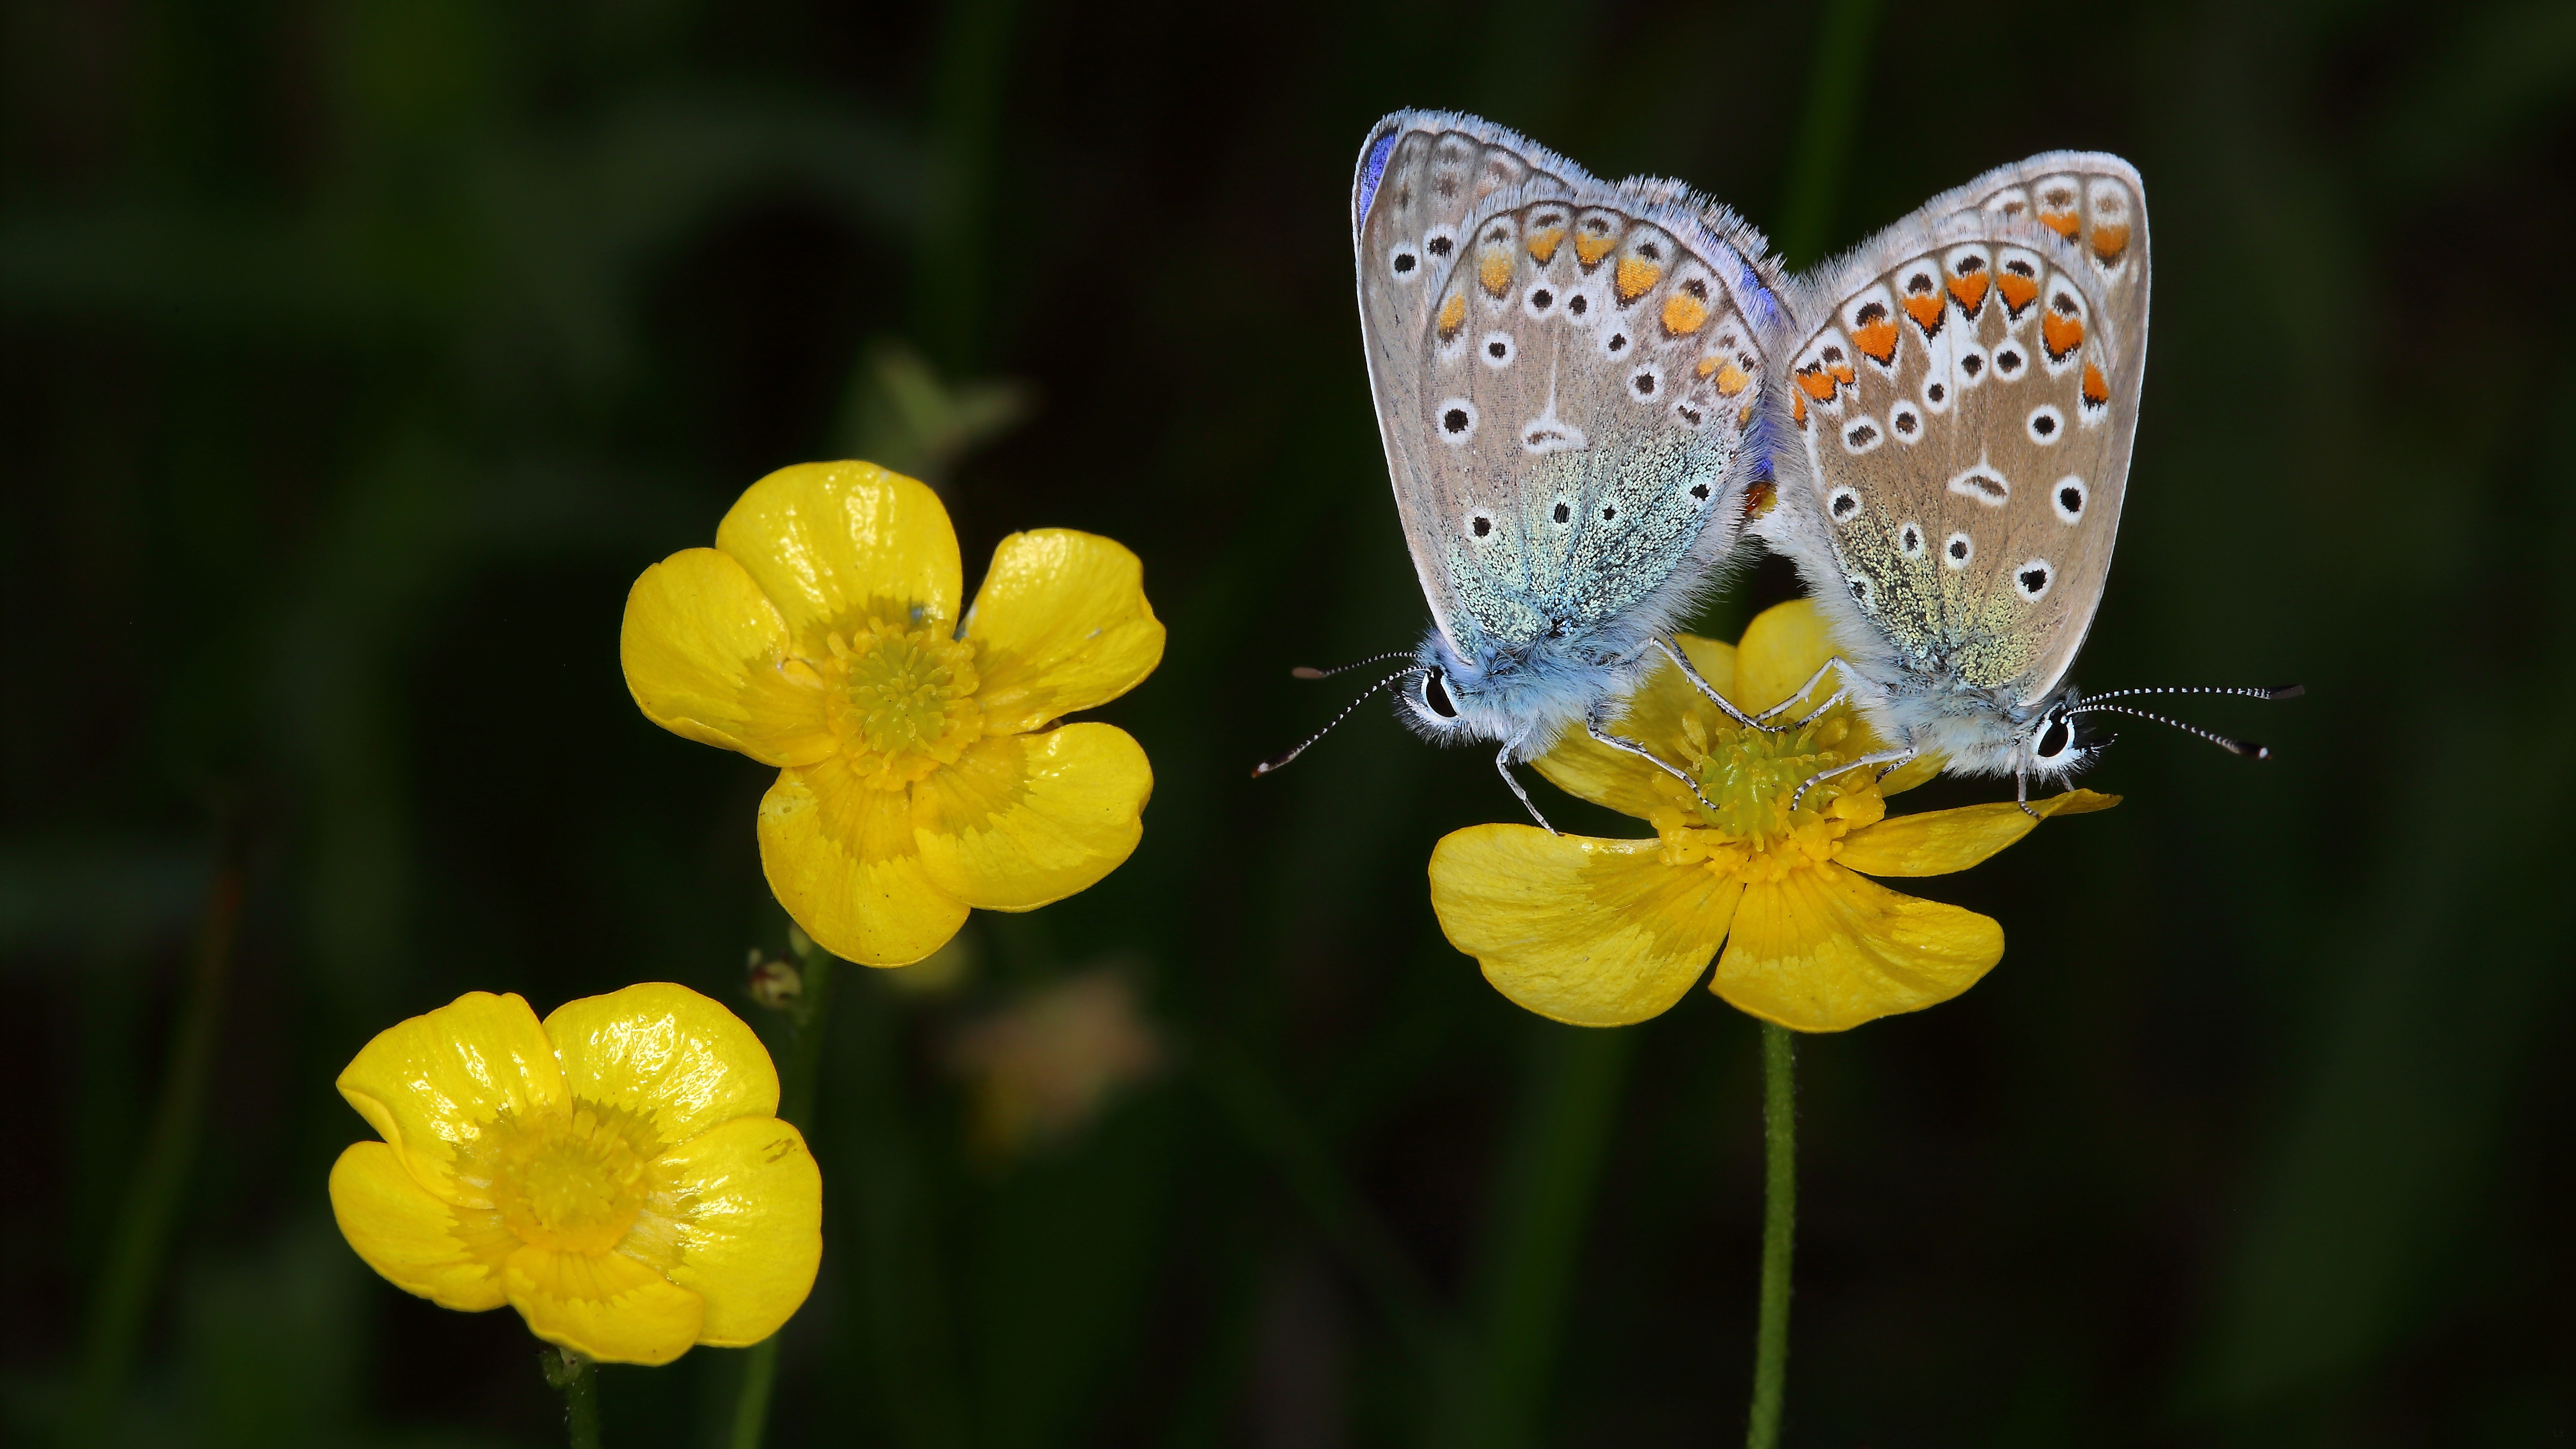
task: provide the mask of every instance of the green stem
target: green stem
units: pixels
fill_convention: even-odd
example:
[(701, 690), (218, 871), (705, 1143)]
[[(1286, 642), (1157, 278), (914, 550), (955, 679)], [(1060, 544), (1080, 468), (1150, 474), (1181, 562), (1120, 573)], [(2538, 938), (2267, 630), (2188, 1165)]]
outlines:
[(541, 1366), (549, 1383), (561, 1392), (565, 1400), (567, 1433), (571, 1449), (599, 1449), (601, 1439), (596, 1370), (592, 1361), (574, 1350), (556, 1347), (541, 1354)]
[(1863, 83), (1880, 9), (1879, 0), (1828, 0), (1821, 14), (1780, 224), (1772, 240), (1791, 267), (1805, 267), (1816, 261), (1830, 233), (1863, 94)]
[[(782, 1077), (779, 1115), (810, 1137), (828, 1009), (834, 958), (799, 933), (791, 937), (797, 948), (802, 989), (793, 1012), (793, 1032)], [(781, 1330), (747, 1350), (730, 1440), (731, 1449), (761, 1449), (776, 1376)]]
[(1764, 1115), (1766, 1142), (1766, 1200), (1754, 1382), (1747, 1439), (1748, 1449), (1776, 1449), (1783, 1413), (1796, 1201), (1795, 1167), (1794, 1034), (1768, 1021), (1761, 1025), (1764, 1072)]
[(121, 1400), (142, 1325), (166, 1252), (172, 1219), (195, 1154), (233, 954), (243, 883), (241, 868), (228, 862), (219, 868), (211, 887), (196, 942), (189, 992), (173, 1035), (160, 1100), (118, 1217), (108, 1262), (94, 1301), (72, 1443), (102, 1443)]

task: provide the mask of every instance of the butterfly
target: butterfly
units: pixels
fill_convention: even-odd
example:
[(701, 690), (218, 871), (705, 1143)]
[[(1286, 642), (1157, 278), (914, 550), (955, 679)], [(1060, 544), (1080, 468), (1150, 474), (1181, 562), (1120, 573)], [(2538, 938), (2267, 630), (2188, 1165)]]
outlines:
[(1672, 180), (1634, 179), (1610, 185), (1508, 130), (1452, 112), (1401, 111), (1378, 122), (1358, 159), (1350, 204), (1365, 357), (1403, 529), (1435, 621), (1422, 643), (1378, 687), (1401, 683), (1401, 712), (1418, 731), (1440, 743), (1492, 742), (1501, 776), (1544, 826), (1512, 770), (1577, 726), (1684, 779), (1683, 772), (1603, 724), (1658, 654), (1690, 668), (1670, 637), (1739, 544), (1759, 441), (1780, 425), (1775, 374), (1789, 322), (1782, 275), (1760, 235), (1727, 209)]
[(2064, 682), (2101, 602), (2123, 501), (2147, 351), (2150, 250), (2143, 186), (2131, 165), (2105, 153), (2051, 152), (2000, 168), (1945, 194), (1793, 286), (1796, 340), (1786, 362), (1791, 423), (1772, 459), (1778, 501), (1750, 530), (1794, 561), (1828, 622), (1848, 696), (1891, 746), (1835, 771), (1938, 755), (1951, 773), (2014, 776), (2026, 811), (2030, 780), (2057, 781), (2089, 764), (2102, 747), (2082, 717), (2102, 711), (2173, 723), (2244, 755), (2269, 752), (2109, 700), (2150, 693), (2217, 693), (2281, 699), (2299, 690), (2223, 687), (2082, 694)]

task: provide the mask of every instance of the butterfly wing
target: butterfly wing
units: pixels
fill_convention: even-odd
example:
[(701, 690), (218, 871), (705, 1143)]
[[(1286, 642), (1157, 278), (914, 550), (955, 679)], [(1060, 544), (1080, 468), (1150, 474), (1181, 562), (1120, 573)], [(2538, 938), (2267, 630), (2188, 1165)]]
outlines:
[(1789, 364), (1793, 424), (1786, 450), (1805, 465), (1803, 484), (1782, 483), (1781, 506), (1761, 528), (1796, 558), (1845, 637), (1884, 645), (1863, 667), (1946, 678), (2025, 707), (2047, 696), (2063, 678), (2090, 627), (2110, 563), (2137, 417), (2146, 341), (2150, 259), (2142, 190), (2133, 168), (2109, 155), (2054, 152), (1996, 171), (1937, 199), (1800, 289), (1801, 338)]
[(1785, 316), (1760, 238), (1732, 216), (1670, 182), (1601, 183), (1527, 140), (1469, 117), (1413, 111), (1382, 120), (1362, 154), (1352, 200), (1364, 349), (1408, 545), (1441, 628), (1466, 656), (1524, 649), (1538, 641), (1657, 629), (1740, 533), (1744, 443), (1757, 424), (1765, 364), (1778, 352)]

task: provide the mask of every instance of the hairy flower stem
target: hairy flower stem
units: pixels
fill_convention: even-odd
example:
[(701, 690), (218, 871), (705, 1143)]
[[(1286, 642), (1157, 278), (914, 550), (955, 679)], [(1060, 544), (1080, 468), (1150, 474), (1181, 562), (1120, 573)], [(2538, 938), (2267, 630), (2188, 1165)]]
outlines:
[(589, 1358), (571, 1349), (553, 1348), (541, 1353), (541, 1366), (549, 1384), (561, 1392), (565, 1401), (568, 1438), (571, 1449), (599, 1449), (601, 1441), (596, 1368)]
[[(810, 1137), (834, 957), (811, 942), (801, 931), (792, 931), (790, 941), (798, 956), (802, 989), (793, 1012), (793, 1032), (781, 1081), (780, 1116)], [(746, 1350), (729, 1449), (761, 1449), (777, 1370), (778, 1333)]]
[(1796, 1200), (1795, 1165), (1794, 1034), (1767, 1021), (1761, 1025), (1764, 1072), (1764, 1113), (1766, 1144), (1766, 1200), (1754, 1379), (1747, 1438), (1748, 1449), (1776, 1449), (1782, 1421)]

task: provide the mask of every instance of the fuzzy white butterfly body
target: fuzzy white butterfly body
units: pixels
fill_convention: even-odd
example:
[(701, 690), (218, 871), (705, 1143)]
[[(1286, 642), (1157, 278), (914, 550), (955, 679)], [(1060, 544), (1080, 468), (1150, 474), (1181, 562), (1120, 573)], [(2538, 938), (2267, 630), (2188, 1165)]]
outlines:
[(2078, 769), (2093, 753), (2074, 726), (2075, 695), (2063, 682), (2101, 600), (2124, 492), (2146, 353), (2149, 252), (2142, 188), (2133, 169), (2115, 156), (2053, 152), (1994, 171), (1950, 193), (1794, 286), (1797, 335), (1787, 368), (1794, 418), (1774, 462), (1780, 498), (1753, 530), (1795, 561), (1828, 620), (1858, 704), (1902, 756), (1937, 753), (1954, 772), (2054, 779)]
[(1351, 197), (1354, 245), (1365, 352), (1400, 517), (1435, 620), (1399, 695), (1409, 722), (1435, 739), (1497, 741), (1503, 765), (1545, 751), (1568, 726), (1596, 723), (1634, 685), (1649, 652), (1700, 594), (1741, 537), (1745, 484), (1779, 391), (1772, 387), (1787, 316), (1763, 241), (1731, 213), (1674, 182), (1633, 180), (1609, 186), (1521, 137), (1468, 116), (1402, 111), (1378, 123), (1360, 156)]

